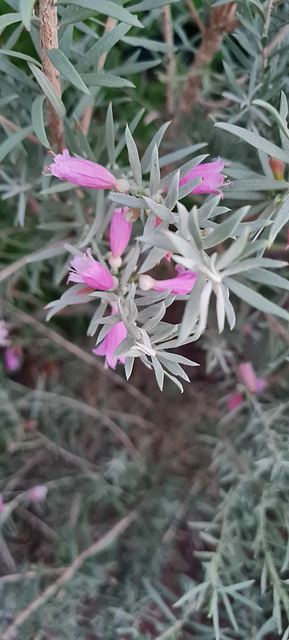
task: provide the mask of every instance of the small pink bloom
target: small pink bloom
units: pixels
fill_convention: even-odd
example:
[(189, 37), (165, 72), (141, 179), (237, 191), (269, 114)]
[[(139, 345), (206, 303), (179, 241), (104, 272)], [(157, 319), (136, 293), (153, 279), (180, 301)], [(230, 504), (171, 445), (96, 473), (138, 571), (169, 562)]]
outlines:
[(117, 180), (113, 174), (104, 167), (91, 161), (81, 158), (70, 157), (68, 149), (64, 149), (63, 153), (54, 156), (54, 162), (48, 167), (52, 175), (62, 180), (66, 180), (75, 184), (85, 187), (97, 189), (114, 189), (122, 193), (129, 191), (129, 183), (123, 179)]
[(251, 393), (265, 390), (266, 385), (266, 381), (262, 379), (257, 379), (251, 363), (247, 362), (239, 365), (239, 369), (238, 367), (240, 377), (242, 378)]
[(286, 251), (289, 247), (289, 227), (287, 230), (287, 243), (285, 247), (285, 249)]
[(284, 162), (273, 157), (269, 157), (269, 165), (276, 180), (280, 181), (284, 180)]
[(125, 217), (126, 208), (117, 208), (112, 217), (110, 225), (110, 245), (112, 256), (110, 257), (109, 262), (112, 268), (119, 268), (122, 263), (121, 256), (125, 250), (127, 246), (130, 239), (132, 228), (132, 222), (127, 221)]
[(114, 286), (114, 280), (112, 276), (106, 268), (102, 266), (99, 262), (95, 261), (91, 254), (91, 250), (87, 249), (86, 253), (81, 256), (75, 256), (70, 262), (70, 270), (67, 282), (85, 283), (86, 285), (94, 290), (100, 290), (102, 291), (110, 289)]
[(222, 194), (219, 188), (223, 185), (224, 179), (225, 176), (221, 173), (225, 166), (224, 162), (219, 159), (213, 162), (201, 164), (192, 169), (189, 173), (180, 180), (179, 186), (182, 186), (191, 180), (198, 177), (202, 177), (202, 182), (196, 187), (190, 193), (197, 194), (202, 194), (206, 193), (215, 194)]
[(178, 275), (173, 278), (162, 280), (156, 280), (150, 276), (146, 274), (140, 275), (139, 280), (139, 288), (145, 291), (151, 289), (158, 291), (162, 291), (171, 290), (171, 293), (177, 295), (185, 295), (189, 293), (192, 289), (197, 278), (198, 274), (189, 270), (184, 269), (177, 264), (176, 269), (178, 271)]
[(0, 513), (3, 512), (4, 508), (4, 503), (3, 498), (1, 493), (0, 496)]
[(5, 321), (1, 320), (0, 321), (0, 347), (5, 347), (9, 345), (10, 343), (9, 339), (8, 338), (8, 329), (6, 324)]
[(41, 501), (45, 499), (47, 495), (48, 491), (47, 487), (44, 485), (37, 485), (33, 487), (28, 491), (28, 496), (30, 500), (35, 501)]
[[(166, 255), (164, 257), (166, 260), (170, 262), (171, 261), (171, 257), (173, 254), (173, 252), (172, 251), (168, 251)], [(161, 224), (162, 220), (157, 216), (156, 217), (155, 228)]]
[(20, 346), (11, 346), (13, 347), (8, 347), (5, 351), (5, 364), (6, 370), (10, 372), (14, 372), (18, 371), (21, 367), (22, 347)]
[[(105, 366), (109, 366), (110, 368), (115, 369), (118, 361), (120, 361), (123, 365), (125, 362), (125, 357), (122, 356), (117, 358), (113, 357), (115, 351), (124, 338), (126, 338), (127, 334), (127, 330), (123, 322), (119, 322), (112, 327), (106, 335), (104, 339), (99, 346), (92, 350), (96, 355), (105, 356)], [(110, 315), (116, 314), (117, 308), (113, 307)]]
[(232, 411), (233, 410), (242, 403), (243, 399), (243, 397), (241, 393), (236, 392), (236, 393), (233, 394), (228, 404), (228, 411)]

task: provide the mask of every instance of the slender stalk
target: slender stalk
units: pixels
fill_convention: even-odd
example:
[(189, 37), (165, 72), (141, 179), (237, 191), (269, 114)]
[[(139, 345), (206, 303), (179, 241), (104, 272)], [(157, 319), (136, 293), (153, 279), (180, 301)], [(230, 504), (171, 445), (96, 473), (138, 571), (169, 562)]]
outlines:
[[(175, 111), (175, 104), (174, 89), (173, 85), (175, 73), (175, 57), (173, 51), (169, 51), (167, 55), (168, 57), (168, 61), (166, 69), (167, 71), (166, 101), (167, 111), (169, 116), (173, 115)], [(171, 9), (170, 5), (166, 5), (162, 7), (162, 15), (164, 38), (165, 42), (169, 47), (173, 47), (173, 33), (171, 13)]]

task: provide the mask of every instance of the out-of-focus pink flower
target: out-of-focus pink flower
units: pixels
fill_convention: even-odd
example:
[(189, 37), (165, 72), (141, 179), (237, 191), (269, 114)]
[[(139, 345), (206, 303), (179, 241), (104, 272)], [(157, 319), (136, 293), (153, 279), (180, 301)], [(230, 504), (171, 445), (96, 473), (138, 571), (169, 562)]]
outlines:
[(176, 269), (178, 271), (178, 275), (173, 278), (162, 280), (157, 280), (146, 274), (140, 275), (139, 280), (139, 287), (144, 291), (151, 289), (158, 291), (162, 291), (171, 290), (171, 293), (177, 295), (185, 295), (189, 293), (192, 289), (197, 278), (198, 274), (189, 270), (186, 270), (177, 264)]
[(127, 246), (130, 239), (132, 228), (132, 222), (127, 221), (125, 217), (126, 212), (127, 208), (119, 208), (115, 210), (111, 220), (110, 227), (110, 246), (112, 254), (109, 259), (110, 266), (114, 269), (116, 269), (120, 267), (122, 263), (121, 255), (125, 250)]
[(3, 498), (1, 493), (0, 495), (0, 514), (4, 509), (4, 503)]
[(68, 149), (64, 149), (62, 154), (55, 155), (53, 163), (48, 167), (52, 175), (62, 180), (66, 180), (75, 184), (85, 187), (97, 189), (114, 189), (121, 193), (128, 193), (130, 185), (126, 179), (118, 179), (109, 171), (103, 166), (88, 160), (81, 158), (70, 157)]
[[(166, 255), (164, 257), (166, 260), (170, 262), (171, 261), (171, 257), (173, 254), (173, 252), (172, 251), (168, 251)], [(156, 217), (155, 228), (161, 224), (162, 220), (157, 216)]]
[(225, 176), (220, 172), (224, 169), (225, 163), (219, 159), (209, 163), (205, 163), (198, 165), (194, 168), (185, 176), (179, 181), (179, 186), (182, 186), (191, 180), (198, 177), (202, 177), (202, 182), (190, 192), (194, 194), (202, 194), (206, 193), (215, 194), (222, 194), (221, 190), (219, 189), (223, 184)]
[[(105, 365), (115, 370), (118, 360), (123, 364), (125, 363), (125, 357), (121, 356), (116, 358), (113, 357), (115, 351), (121, 342), (127, 335), (127, 329), (122, 321), (113, 326), (106, 335), (104, 339), (99, 346), (92, 350), (96, 355), (105, 356)], [(117, 307), (112, 307), (111, 315), (115, 314), (117, 310)]]
[(285, 249), (286, 251), (289, 247), (289, 227), (287, 230), (287, 243), (285, 247)]
[(10, 342), (8, 338), (8, 329), (6, 324), (4, 320), (0, 320), (0, 347), (4, 347), (9, 346)]
[(29, 499), (33, 501), (41, 501), (45, 499), (47, 495), (48, 491), (48, 488), (44, 485), (37, 485), (28, 490), (28, 495)]
[(269, 165), (276, 180), (280, 181), (284, 180), (284, 162), (273, 157), (269, 157)]
[(233, 394), (228, 404), (228, 411), (232, 411), (233, 410), (242, 403), (243, 399), (243, 397), (241, 393), (236, 392), (236, 393)]
[(10, 346), (12, 347), (8, 347), (5, 351), (5, 364), (6, 370), (10, 372), (14, 372), (18, 371), (21, 367), (22, 347), (20, 346)]
[(106, 268), (102, 266), (99, 262), (95, 261), (91, 254), (91, 250), (87, 248), (86, 253), (81, 256), (75, 256), (70, 262), (70, 270), (67, 282), (85, 283), (86, 285), (94, 290), (99, 290), (104, 291), (110, 289), (114, 286), (114, 280), (112, 276)]
[(263, 379), (257, 379), (256, 375), (250, 362), (246, 362), (239, 365), (238, 371), (240, 376), (248, 388), (250, 392), (254, 393), (265, 390), (266, 385), (266, 381)]

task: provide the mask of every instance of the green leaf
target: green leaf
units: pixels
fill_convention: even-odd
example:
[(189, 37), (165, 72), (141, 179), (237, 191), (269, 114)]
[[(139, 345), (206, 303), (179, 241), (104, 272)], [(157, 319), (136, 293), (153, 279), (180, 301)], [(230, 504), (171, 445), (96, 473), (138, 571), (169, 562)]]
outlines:
[(208, 237), (204, 239), (203, 244), (203, 248), (206, 249), (211, 248), (223, 242), (228, 238), (232, 236), (237, 226), (241, 220), (245, 217), (248, 212), (250, 208), (248, 205), (237, 210), (234, 214), (230, 214), (226, 220), (210, 233)]
[(128, 125), (126, 125), (125, 136), (129, 159), (130, 166), (133, 174), (134, 179), (138, 187), (142, 185), (142, 176), (141, 165), (137, 148), (129, 129)]
[(170, 4), (181, 1), (179, 0), (141, 0), (143, 1), (139, 3), (130, 7), (131, 12), (132, 11), (150, 11), (151, 9), (155, 9), (165, 5)]
[(289, 197), (287, 197), (279, 206), (277, 209), (276, 216), (270, 230), (269, 239), (269, 246), (271, 246), (279, 232), (288, 222), (289, 218)]
[(7, 13), (3, 15), (0, 16), (0, 33), (8, 26), (17, 22), (21, 22), (22, 18), (20, 14), (21, 13), (17, 13), (13, 12), (15, 13)]
[(47, 78), (44, 73), (33, 64), (28, 63), (31, 70), (41, 88), (50, 102), (53, 107), (60, 118), (64, 118), (66, 113), (65, 107), (61, 99), (56, 92), (51, 82)]
[(283, 309), (276, 304), (270, 301), (259, 293), (236, 280), (229, 277), (224, 278), (224, 282), (233, 293), (253, 307), (256, 308), (265, 313), (269, 313), (275, 315), (288, 321), (289, 319), (289, 312)]
[(170, 46), (162, 42), (157, 41), (145, 38), (127, 36), (123, 38), (124, 42), (132, 46), (138, 47), (142, 47), (150, 51), (160, 52), (164, 53), (176, 51), (176, 49), (174, 46)]
[(201, 273), (198, 277), (190, 294), (189, 300), (187, 301), (183, 316), (181, 325), (180, 329), (179, 338), (182, 341), (187, 339), (187, 338), (193, 330), (198, 317), (199, 311), (200, 296), (203, 290), (206, 280), (204, 276)]
[(88, 73), (83, 75), (83, 78), (88, 85), (115, 88), (121, 88), (128, 87), (132, 88), (136, 87), (129, 81), (121, 77), (109, 74), (102, 72), (99, 73)]
[(278, 147), (274, 144), (257, 134), (235, 125), (227, 123), (218, 123), (214, 126), (237, 136), (249, 144), (271, 156), (288, 163), (289, 160), (288, 155), (285, 151)]
[(6, 49), (8, 50), (2, 48), (1, 50), (0, 48), (0, 54), (6, 55), (11, 57), (15, 57), (26, 61), (34, 64), (35, 65), (41, 66), (41, 63), (35, 59), (30, 56), (20, 52)]
[(268, 111), (274, 118), (279, 127), (287, 138), (289, 138), (289, 131), (277, 110), (271, 105), (268, 103), (262, 100), (256, 99), (251, 103), (261, 107), (262, 107)]
[(20, 0), (20, 9), (21, 19), (25, 27), (29, 32), (30, 28), (30, 24), (32, 15), (31, 16), (33, 6), (35, 2), (35, 0)]
[(254, 269), (247, 271), (244, 277), (255, 282), (266, 285), (266, 286), (271, 287), (275, 289), (277, 287), (289, 291), (289, 280), (275, 273), (268, 270), (268, 269), (264, 270), (261, 268), (254, 268)]
[(11, 134), (0, 146), (0, 162), (23, 140), (33, 131), (32, 125), (23, 129), (21, 129), (15, 133)]
[[(143, 115), (145, 111), (142, 107), (133, 119), (129, 126), (130, 126), (130, 130), (132, 134), (133, 134)], [(125, 134), (123, 134), (118, 143), (115, 152), (116, 160), (125, 146)]]
[(64, 5), (74, 5), (78, 8), (86, 8), (94, 11), (103, 15), (109, 16), (126, 23), (138, 27), (144, 27), (139, 21), (136, 16), (132, 15), (129, 11), (119, 6), (115, 3), (109, 0), (88, 0), (62, 0), (56, 4)]
[(43, 113), (43, 103), (45, 99), (45, 96), (38, 96), (33, 103), (32, 108), (31, 114), (32, 124), (34, 132), (43, 146), (50, 149), (50, 145), (46, 135), (44, 124)]
[(111, 167), (113, 167), (115, 163), (115, 141), (114, 126), (114, 122), (111, 102), (107, 110), (106, 123), (106, 147)]
[(90, 94), (89, 90), (77, 72), (72, 64), (60, 49), (51, 49), (47, 50), (47, 54), (54, 67), (72, 84), (81, 91), (86, 94)]
[(145, 173), (149, 171), (150, 170), (150, 166), (152, 154), (154, 148), (156, 143), (158, 149), (166, 130), (170, 124), (170, 122), (165, 122), (156, 133), (151, 141), (144, 154), (142, 158), (141, 163), (142, 171)]
[(85, 73), (90, 66), (95, 65), (100, 56), (107, 52), (111, 50), (116, 43), (120, 40), (125, 40), (124, 36), (132, 26), (126, 24), (122, 22), (115, 27), (110, 31), (104, 35), (87, 51), (80, 61), (78, 68), (81, 73)]

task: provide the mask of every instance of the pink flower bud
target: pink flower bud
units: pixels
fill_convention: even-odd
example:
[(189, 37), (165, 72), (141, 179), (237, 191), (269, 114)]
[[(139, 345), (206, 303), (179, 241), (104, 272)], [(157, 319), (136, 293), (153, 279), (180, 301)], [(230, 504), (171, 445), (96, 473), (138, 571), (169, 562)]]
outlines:
[(110, 225), (110, 247), (112, 252), (112, 256), (114, 260), (113, 265), (110, 259), (110, 264), (113, 268), (117, 268), (121, 265), (121, 261), (117, 263), (114, 259), (120, 258), (127, 246), (130, 239), (132, 228), (132, 223), (126, 220), (125, 213), (126, 215), (126, 208), (117, 208), (112, 217)]
[(233, 410), (242, 403), (243, 399), (243, 398), (242, 394), (237, 392), (233, 394), (228, 404), (228, 410), (229, 412)]
[(269, 165), (276, 180), (281, 181), (284, 179), (284, 162), (275, 158), (271, 157), (269, 159)]
[(44, 485), (37, 485), (33, 487), (28, 491), (28, 496), (30, 500), (35, 501), (41, 501), (45, 499), (47, 495), (48, 491), (48, 488)]
[(107, 169), (100, 165), (91, 161), (81, 158), (70, 157), (68, 149), (64, 149), (63, 153), (54, 156), (54, 162), (50, 165), (49, 169), (54, 176), (62, 180), (66, 180), (72, 183), (85, 187), (97, 189), (116, 189), (117, 184), (120, 182), (122, 187), (122, 181), (118, 181)]
[(13, 347), (8, 347), (5, 351), (5, 364), (6, 370), (10, 372), (14, 372), (18, 371), (21, 367), (22, 350), (22, 346), (11, 346)]
[(67, 282), (85, 283), (86, 285), (94, 290), (100, 290), (102, 291), (110, 289), (114, 286), (114, 279), (107, 269), (100, 264), (99, 262), (95, 261), (91, 254), (91, 250), (87, 249), (86, 253), (81, 256), (75, 256), (70, 262), (70, 270)]
[(0, 494), (0, 513), (2, 513), (4, 509), (4, 504), (2, 494)]
[(250, 362), (246, 362), (239, 365), (239, 374), (248, 388), (251, 393), (259, 392), (264, 390), (266, 386), (266, 381), (263, 379), (257, 379), (256, 375)]
[(197, 278), (197, 273), (187, 270), (183, 269), (183, 267), (177, 266), (176, 269), (178, 271), (178, 275), (173, 278), (162, 280), (156, 280), (147, 275), (148, 274), (140, 275), (139, 280), (139, 288), (145, 291), (151, 289), (158, 291), (163, 291), (170, 290), (172, 294), (177, 295), (185, 295), (189, 293), (192, 289)]
[[(125, 362), (125, 357), (121, 356), (121, 357), (114, 358), (114, 353), (117, 348), (122, 341), (127, 335), (127, 330), (123, 322), (119, 322), (113, 326), (106, 335), (103, 341), (94, 350), (93, 348), (93, 353), (97, 355), (105, 356), (105, 366), (110, 368), (115, 369), (118, 361), (120, 361), (123, 365)], [(111, 315), (113, 315), (117, 312), (117, 307), (113, 307), (111, 311)]]

